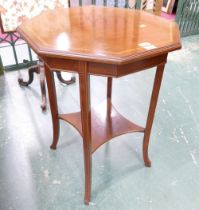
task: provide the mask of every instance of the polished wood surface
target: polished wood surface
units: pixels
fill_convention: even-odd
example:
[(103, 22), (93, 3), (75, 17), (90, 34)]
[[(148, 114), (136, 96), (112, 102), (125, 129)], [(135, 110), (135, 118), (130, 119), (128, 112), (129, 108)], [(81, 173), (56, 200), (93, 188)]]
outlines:
[(149, 13), (136, 10), (130, 10), (119, 8), (111, 8), (91, 6), (87, 6), (83, 7), (77, 7), (66, 9), (61, 9), (61, 8), (51, 11), (45, 11), (40, 15), (26, 22), (18, 28), (18, 32), (26, 39), (38, 55), (46, 55), (56, 57), (68, 58), (78, 60), (95, 61), (105, 63), (123, 64), (144, 58), (150, 57), (156, 54), (163, 54), (180, 48), (180, 41), (177, 24), (174, 22), (165, 20)]
[(59, 119), (58, 112), (57, 99), (55, 87), (55, 83), (53, 75), (53, 72), (49, 69), (47, 65), (45, 65), (46, 78), (48, 89), (49, 100), (51, 112), (53, 128), (53, 142), (51, 146), (51, 149), (56, 149), (56, 145), (58, 141), (60, 129)]
[[(17, 30), (31, 46), (45, 63), (45, 67), (53, 126), (53, 138), (51, 149), (56, 149), (59, 137), (59, 132), (60, 128), (59, 123), (60, 119), (68, 122), (76, 128), (82, 136), (83, 140), (84, 163), (85, 177), (85, 195), (84, 200), (86, 204), (90, 204), (91, 196), (92, 168), (92, 153), (103, 144), (114, 137), (130, 132), (144, 132), (143, 147), (143, 157), (145, 166), (150, 167), (151, 163), (148, 153), (149, 140), (163, 74), (164, 68), (167, 61), (167, 56), (169, 52), (181, 48), (178, 27), (174, 22), (169, 22), (145, 12), (124, 9), (87, 6), (83, 7), (64, 9), (59, 8), (52, 11), (47, 11), (20, 26)], [(157, 67), (145, 129), (133, 123), (119, 114), (111, 104), (112, 88), (112, 77), (119, 77), (147, 69), (148, 68)], [(67, 114), (58, 113), (56, 92), (53, 71), (58, 71), (69, 71), (78, 73), (79, 77), (80, 107), (80, 112)], [(90, 75), (107, 76), (107, 100), (97, 107), (91, 108), (90, 103)], [(38, 29), (42, 33), (37, 33)]]
[[(131, 122), (120, 114), (117, 111), (112, 105), (110, 99), (108, 99), (103, 102), (91, 110), (91, 129), (92, 149), (92, 153), (95, 152), (98, 147), (105, 143), (113, 138), (126, 133), (135, 132), (143, 132), (146, 130), (145, 129)], [(61, 114), (59, 118), (68, 122), (74, 126), (75, 126), (78, 131), (82, 136), (82, 132), (81, 113), (79, 112), (75, 113), (65, 114)]]
[(156, 106), (157, 104), (159, 92), (162, 80), (162, 78), (164, 70), (165, 65), (164, 63), (157, 66), (156, 73), (154, 81), (152, 93), (150, 103), (148, 114), (147, 118), (146, 125), (143, 142), (143, 155), (144, 161), (146, 166), (150, 167), (151, 166), (151, 162), (148, 156), (148, 152), (149, 140), (151, 131), (154, 118)]

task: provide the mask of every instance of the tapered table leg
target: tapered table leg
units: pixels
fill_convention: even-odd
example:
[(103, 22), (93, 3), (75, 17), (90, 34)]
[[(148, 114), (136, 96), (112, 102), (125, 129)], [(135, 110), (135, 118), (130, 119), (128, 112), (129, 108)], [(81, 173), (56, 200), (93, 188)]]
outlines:
[[(109, 123), (109, 128), (111, 131), (112, 125), (111, 114), (112, 108), (111, 104), (112, 92), (112, 77), (108, 77), (107, 80), (107, 114), (108, 118), (106, 119), (109, 121), (108, 125)], [(109, 141), (106, 146), (107, 148), (109, 144)]]
[(143, 155), (145, 166), (149, 167), (151, 166), (151, 162), (149, 158), (148, 153), (149, 140), (152, 126), (154, 118), (155, 111), (157, 103), (159, 92), (160, 88), (165, 65), (164, 64), (160, 64), (162, 65), (157, 66), (156, 74), (155, 76), (153, 88), (151, 98), (148, 114), (145, 131), (143, 142)]
[(50, 147), (52, 149), (56, 149), (57, 144), (59, 136), (59, 132), (60, 128), (59, 121), (58, 110), (57, 103), (57, 99), (55, 85), (53, 71), (51, 71), (45, 64), (45, 71), (47, 84), (49, 97), (50, 106), (52, 119), (53, 127), (53, 141)]
[(109, 77), (107, 79), (107, 98), (111, 99), (112, 95), (112, 79), (113, 78)]
[(79, 80), (80, 86), (79, 84), (80, 94), (81, 115), (82, 127), (83, 144), (84, 156), (84, 160), (85, 180), (85, 194), (84, 201), (88, 206), (91, 198), (91, 183), (92, 159), (92, 155), (91, 150), (92, 152), (91, 131), (91, 119), (90, 98), (90, 76), (87, 72), (87, 63), (85, 62), (81, 62), (80, 60), (79, 65), (79, 69), (80, 71), (79, 76)]

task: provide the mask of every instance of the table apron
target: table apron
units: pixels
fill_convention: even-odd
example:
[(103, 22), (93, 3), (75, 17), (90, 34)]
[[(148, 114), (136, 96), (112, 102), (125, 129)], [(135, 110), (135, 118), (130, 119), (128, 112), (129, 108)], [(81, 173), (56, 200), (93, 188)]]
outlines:
[[(161, 64), (165, 64), (167, 61), (167, 54), (163, 54), (165, 55), (160, 55), (150, 58), (146, 58), (142, 60), (135, 61), (130, 63), (121, 65), (113, 64), (98, 63), (96, 62), (85, 61), (87, 64), (87, 73), (94, 75), (113, 77), (119, 77), (144, 70), (150, 68), (157, 66)], [(79, 62), (81, 61), (62, 58), (42, 57), (41, 58), (44, 62), (51, 70), (62, 71), (70, 72), (81, 73), (81, 69), (79, 67)]]

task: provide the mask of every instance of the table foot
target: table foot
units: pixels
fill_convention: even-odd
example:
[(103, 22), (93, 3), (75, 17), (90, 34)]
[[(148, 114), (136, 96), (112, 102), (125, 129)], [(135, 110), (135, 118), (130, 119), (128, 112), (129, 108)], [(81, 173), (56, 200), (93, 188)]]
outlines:
[(59, 138), (60, 127), (59, 124), (59, 119), (57, 118), (53, 120), (53, 141), (50, 147), (51, 149), (56, 150), (57, 145)]
[(90, 204), (90, 200), (84, 200), (84, 202), (87, 206), (88, 205)]
[(92, 177), (91, 179), (92, 169), (92, 161), (90, 145), (89, 146), (88, 142), (84, 142), (84, 163), (85, 179), (85, 193), (84, 198), (85, 204), (89, 205), (89, 203), (91, 199), (91, 183), (92, 181), (91, 182)]
[(144, 163), (146, 167), (151, 167), (151, 163), (150, 159), (148, 155), (148, 148), (149, 140), (146, 139), (146, 135), (147, 137), (146, 132), (144, 136), (143, 147), (143, 155)]
[(151, 167), (151, 162), (148, 158), (147, 160), (144, 160), (145, 166), (147, 167)]
[(50, 149), (55, 150), (56, 150), (57, 146), (54, 144), (53, 143), (50, 147)]

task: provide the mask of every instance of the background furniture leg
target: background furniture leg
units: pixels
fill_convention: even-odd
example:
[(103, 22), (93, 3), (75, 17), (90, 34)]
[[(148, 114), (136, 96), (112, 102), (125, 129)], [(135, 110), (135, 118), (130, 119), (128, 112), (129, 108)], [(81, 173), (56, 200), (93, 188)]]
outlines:
[(155, 111), (157, 103), (159, 92), (161, 84), (165, 64), (161, 64), (157, 66), (156, 74), (155, 77), (153, 87), (150, 104), (148, 113), (146, 125), (144, 137), (143, 142), (143, 155), (145, 166), (149, 167), (151, 166), (151, 162), (148, 156), (148, 152), (149, 140), (152, 126), (154, 118)]
[(57, 77), (59, 81), (67, 85), (75, 83), (76, 80), (74, 76), (72, 77), (70, 78), (72, 79), (68, 80), (63, 79), (63, 78), (60, 71), (56, 71)]
[(22, 78), (18, 78), (18, 81), (19, 85), (23, 86), (27, 86), (31, 84), (33, 82), (34, 78), (34, 73), (36, 73), (40, 75), (40, 83), (42, 99), (41, 105), (42, 111), (45, 111), (46, 110), (47, 102), (46, 96), (45, 79), (45, 74), (43, 65), (40, 62), (39, 64), (30, 68), (29, 67), (28, 73), (29, 77), (28, 81), (24, 81)]
[(24, 81), (23, 78), (18, 78), (18, 81), (19, 85), (23, 86), (27, 86), (33, 82), (34, 77), (34, 73), (35, 73), (39, 74), (40, 72), (40, 67), (41, 66), (37, 65), (35, 66), (34, 66), (28, 69), (28, 73), (29, 77), (28, 81)]
[(40, 66), (40, 85), (42, 97), (42, 100), (41, 105), (42, 111), (45, 111), (46, 110), (47, 102), (46, 94), (45, 79), (45, 71), (44, 66)]
[[(28, 73), (29, 77), (27, 81), (24, 81), (23, 78), (18, 78), (18, 81), (19, 85), (23, 86), (27, 86), (31, 84), (33, 82), (34, 78), (34, 73), (40, 74), (40, 83), (42, 99), (41, 105), (42, 111), (45, 111), (47, 106), (46, 90), (45, 85), (45, 73), (44, 69), (43, 64), (42, 62), (39, 62), (39, 64), (30, 68), (29, 67)], [(76, 80), (74, 76), (69, 80), (64, 80), (61, 74), (61, 72), (57, 71), (56, 70), (56, 74), (59, 81), (63, 83), (68, 85), (71, 84), (75, 83)]]
[(53, 71), (51, 71), (45, 64), (45, 70), (46, 78), (48, 89), (49, 99), (51, 112), (53, 127), (53, 141), (50, 147), (50, 148), (55, 150), (56, 148), (59, 137), (60, 126), (59, 121), (58, 110), (57, 103), (57, 99), (55, 85)]
[(108, 77), (107, 80), (107, 98), (111, 99), (112, 95), (112, 77)]
[(84, 201), (88, 206), (91, 198), (91, 190), (92, 164), (92, 154), (91, 129), (91, 120), (90, 99), (90, 76), (87, 72), (87, 63), (85, 62), (80, 61), (79, 64), (80, 73), (79, 74), (79, 83), (80, 97), (81, 111), (82, 131), (83, 140), (84, 160), (85, 180), (85, 192)]
[(3, 75), (4, 73), (2, 61), (1, 56), (0, 54), (0, 75)]

